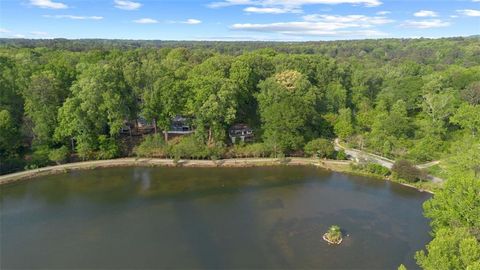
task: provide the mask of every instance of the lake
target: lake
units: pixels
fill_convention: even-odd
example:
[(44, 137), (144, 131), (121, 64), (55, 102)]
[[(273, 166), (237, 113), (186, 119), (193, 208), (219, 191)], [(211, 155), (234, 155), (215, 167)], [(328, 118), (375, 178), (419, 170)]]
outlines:
[[(340, 269), (396, 269), (401, 262), (411, 269), (417, 269), (413, 258), (415, 251), (421, 249), (430, 241), (428, 221), (422, 215), (422, 205), (431, 195), (387, 181), (326, 171), (315, 167), (276, 166), (272, 167), (236, 168), (116, 168), (69, 172), (1, 186), (0, 243), (0, 268), (57, 269), (105, 269), (109, 268), (142, 269), (277, 269), (281, 268)], [(339, 225), (347, 236), (339, 247), (328, 245), (321, 237), (328, 227), (335, 224)]]

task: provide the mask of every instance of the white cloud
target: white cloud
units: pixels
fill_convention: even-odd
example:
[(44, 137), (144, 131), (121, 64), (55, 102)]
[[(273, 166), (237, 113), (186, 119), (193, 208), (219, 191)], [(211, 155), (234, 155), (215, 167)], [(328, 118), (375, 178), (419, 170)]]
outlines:
[(215, 2), (208, 4), (208, 7), (213, 8), (219, 8), (231, 6), (240, 5), (251, 5), (255, 4), (255, 2), (250, 0), (226, 0), (222, 2)]
[(415, 18), (416, 17), (438, 17), (438, 14), (436, 12), (428, 10), (421, 10), (414, 13)]
[[(457, 10), (458, 13), (465, 16), (478, 17), (480, 16), (480, 10), (466, 9), (462, 10)], [(480, 3), (480, 0), (479, 1)]]
[(114, 0), (116, 8), (126, 10), (135, 10), (139, 9), (142, 5), (141, 3), (137, 2), (130, 1), (126, 0)]
[(25, 35), (21, 34), (14, 34), (13, 37), (16, 38), (25, 38)]
[(380, 11), (375, 13), (377, 14), (375, 15), (381, 15), (381, 16), (390, 14), (392, 12), (388, 11)]
[(174, 24), (185, 24), (194, 25), (201, 24), (202, 22), (201, 20), (195, 19), (188, 19), (184, 21), (177, 21), (171, 20), (167, 21), (167, 23)]
[[(288, 10), (294, 10), (298, 11), (305, 5), (314, 5), (318, 4), (333, 5), (342, 4), (363, 5), (369, 7), (373, 7), (381, 5), (383, 3), (379, 0), (226, 0), (219, 2), (211, 2), (208, 6), (212, 8), (217, 8), (240, 5), (257, 6), (260, 10), (269, 8), (278, 9), (273, 11)], [(274, 13), (272, 12), (262, 12), (265, 13)]]
[(154, 19), (148, 18), (142, 18), (140, 19), (134, 20), (133, 22), (140, 24), (153, 24), (158, 23), (158, 21)]
[(0, 33), (10, 33), (10, 31), (4, 28), (0, 28)]
[(200, 24), (202, 23), (202, 21), (197, 19), (188, 19), (185, 21), (181, 22), (181, 23), (193, 25)]
[(480, 0), (472, 0), (472, 2), (480, 2)]
[(35, 36), (48, 36), (48, 33), (47, 32), (39, 31), (33, 31), (29, 33)]
[(411, 20), (407, 20), (402, 26), (414, 28), (423, 29), (435, 28), (444, 27), (450, 26), (450, 22), (445, 21), (438, 19), (432, 19), (428, 20), (423, 20), (419, 21)]
[(298, 9), (294, 9), (283, 7), (255, 7), (251, 6), (253, 7), (248, 7), (244, 9), (245, 12), (252, 13), (274, 14), (294, 13), (301, 13), (302, 11)]
[(70, 15), (44, 15), (42, 16), (46, 18), (63, 19), (82, 20), (101, 20), (104, 18), (101, 16), (88, 16)]
[(378, 25), (390, 23), (395, 21), (386, 18), (388, 17), (383, 17), (377, 16), (371, 17), (363, 15), (348, 15), (344, 16), (336, 15), (326, 15), (315, 14), (311, 15), (302, 16), (305, 21), (315, 22), (336, 23), (349, 23), (353, 24), (349, 27), (370, 27), (373, 25)]
[(303, 21), (283, 22), (260, 24), (253, 24), (249, 23), (243, 24), (233, 24), (230, 28), (234, 30), (274, 33), (286, 35), (308, 35), (312, 36), (327, 35), (343, 35), (362, 36), (366, 37), (371, 36), (383, 36), (388, 35), (372, 28), (375, 26), (381, 25), (393, 22), (394, 21), (384, 17), (371, 17), (363, 15), (348, 15), (344, 16), (334, 15), (326, 15), (315, 14), (303, 16)]
[(30, 4), (41, 8), (60, 9), (65, 9), (69, 7), (65, 4), (60, 2), (54, 2), (51, 0), (30, 0)]

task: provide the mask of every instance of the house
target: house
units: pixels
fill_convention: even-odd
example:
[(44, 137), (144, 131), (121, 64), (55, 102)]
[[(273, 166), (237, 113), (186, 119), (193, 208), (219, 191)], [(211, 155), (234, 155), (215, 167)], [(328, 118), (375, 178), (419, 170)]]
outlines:
[(171, 123), (171, 127), (168, 133), (173, 134), (188, 134), (193, 133), (193, 129), (191, 125), (191, 119), (187, 117), (177, 115), (173, 118)]
[(136, 129), (138, 133), (143, 134), (147, 134), (153, 132), (155, 129), (155, 125), (149, 122), (144, 118), (142, 117), (138, 117), (136, 120)]
[(254, 135), (253, 131), (248, 125), (244, 124), (236, 124), (229, 128), (229, 136), (232, 142), (233, 143), (234, 143), (239, 140), (243, 142), (250, 142), (254, 140)]
[(137, 119), (133, 121), (129, 121), (125, 120), (121, 128), (120, 129), (120, 134), (133, 136), (147, 134), (152, 133), (155, 129), (154, 125), (142, 117), (138, 117)]

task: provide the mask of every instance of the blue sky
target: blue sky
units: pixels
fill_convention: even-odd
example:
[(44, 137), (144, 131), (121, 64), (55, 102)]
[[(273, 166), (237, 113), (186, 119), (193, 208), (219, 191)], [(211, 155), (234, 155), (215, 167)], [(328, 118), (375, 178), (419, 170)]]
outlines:
[(104, 38), (127, 39), (184, 40), (256, 40), (293, 41), (355, 39), (369, 38), (426, 37), (435, 38), (439, 37), (464, 36), (480, 34), (480, 0), (322, 0), (158, 0), (0, 0), (0, 37), (49, 38)]

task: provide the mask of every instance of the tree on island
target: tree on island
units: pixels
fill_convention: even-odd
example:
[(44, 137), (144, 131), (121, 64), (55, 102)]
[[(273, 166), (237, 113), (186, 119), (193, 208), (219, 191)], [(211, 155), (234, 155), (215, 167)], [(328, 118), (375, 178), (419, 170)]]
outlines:
[(331, 244), (339, 244), (341, 243), (343, 239), (342, 237), (343, 237), (340, 227), (337, 225), (332, 225), (327, 232), (323, 235), (323, 239), (326, 241)]

